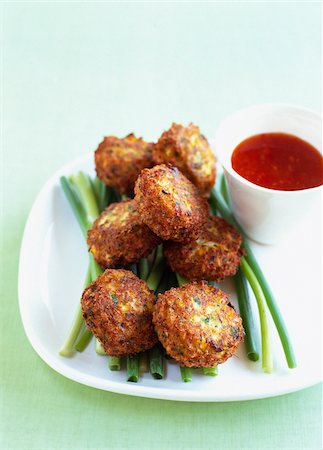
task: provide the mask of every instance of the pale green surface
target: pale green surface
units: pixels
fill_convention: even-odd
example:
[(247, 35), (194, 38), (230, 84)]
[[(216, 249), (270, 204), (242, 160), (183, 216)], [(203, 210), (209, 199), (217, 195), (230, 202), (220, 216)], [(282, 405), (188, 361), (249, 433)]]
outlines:
[(197, 122), (207, 136), (211, 138), (220, 119), (232, 111), (250, 104), (272, 101), (292, 102), (320, 110), (320, 4), (310, 3), (154, 4), (68, 4), (6, 3), (4, 7), (4, 34), (2, 38), (4, 55), (4, 96), (2, 102), (4, 110), (4, 174), (1, 178), (5, 193), (4, 218), (5, 236), (1, 253), (2, 310), (1, 355), (2, 408), (0, 449), (98, 449), (102, 448), (165, 449), (203, 448), (234, 449), (321, 449), (321, 390), (318, 386), (288, 396), (260, 401), (214, 404), (179, 403), (135, 398), (98, 391), (72, 382), (55, 373), (38, 358), (27, 341), (22, 328), (17, 307), (17, 270), (19, 247), (26, 217), (36, 194), (49, 175), (66, 162), (95, 148), (104, 134), (114, 133), (120, 135), (133, 131), (147, 138), (155, 138), (172, 120)]

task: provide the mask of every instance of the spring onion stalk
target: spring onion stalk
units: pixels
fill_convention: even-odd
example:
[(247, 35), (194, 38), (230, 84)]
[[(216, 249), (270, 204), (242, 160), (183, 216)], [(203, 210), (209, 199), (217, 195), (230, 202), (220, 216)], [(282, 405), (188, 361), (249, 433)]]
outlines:
[(267, 319), (266, 312), (266, 300), (260, 285), (254, 273), (243, 256), (241, 259), (241, 268), (251, 287), (254, 293), (258, 306), (259, 315), (260, 321), (261, 335), (262, 353), (262, 365), (263, 371), (267, 373), (271, 373), (273, 368), (273, 363), (271, 350), (269, 332)]
[(154, 379), (163, 379), (164, 375), (164, 353), (159, 344), (155, 346), (149, 352), (149, 369), (151, 374)]
[[(95, 196), (90, 178), (82, 173), (80, 173), (67, 179), (66, 177), (61, 177), (60, 181), (63, 190), (75, 214), (77, 220), (85, 237), (88, 229), (91, 225), (93, 221), (99, 213), (97, 204), (97, 200)], [(59, 353), (63, 356), (68, 356), (72, 354), (73, 348), (84, 323), (82, 316), (82, 310), (79, 304), (72, 327), (68, 336)], [(86, 280), (85, 287), (93, 280), (102, 273), (102, 270), (96, 262), (90, 253), (89, 269)], [(90, 335), (86, 334), (79, 337), (80, 339), (77, 343), (78, 349), (84, 348), (90, 339)]]
[(287, 328), (281, 313), (275, 299), (273, 294), (264, 276), (262, 271), (248, 245), (243, 245), (247, 251), (247, 255), (245, 258), (248, 264), (253, 271), (257, 278), (257, 280), (264, 294), (267, 305), (272, 317), (279, 335), (284, 352), (287, 363), (290, 369), (297, 367), (297, 363), (296, 358), (290, 338), (288, 333)]
[(88, 228), (90, 228), (95, 219), (99, 216), (99, 210), (96, 197), (94, 192), (92, 186), (89, 176), (85, 175), (83, 172), (79, 172), (79, 173), (70, 177), (70, 179), (79, 192), (86, 215), (87, 222), (88, 224)]
[[(255, 361), (259, 361), (259, 356), (255, 340), (255, 328), (251, 306), (250, 301), (249, 293), (246, 279), (240, 268), (239, 268), (234, 278), (238, 301), (240, 314), (242, 318), (244, 330), (245, 330), (245, 338), (244, 342), (247, 355), (248, 359)], [(226, 178), (222, 175), (220, 179), (220, 191), (228, 206), (229, 204), (229, 195)]]
[(134, 263), (129, 266), (129, 270), (133, 272), (137, 277), (138, 275), (138, 268), (136, 263)]
[(156, 260), (158, 247), (157, 246), (147, 258), (149, 268), (148, 269), (148, 274), (146, 278), (147, 279), (150, 274), (151, 271), (154, 266)]
[(227, 204), (227, 205), (231, 204), (229, 202), (229, 194), (227, 186), (227, 182), (225, 177), (223, 174), (220, 178), (220, 191), (222, 196)]
[(67, 357), (72, 355), (74, 349), (74, 345), (77, 338), (78, 337), (83, 324), (82, 311), (81, 306), (79, 305), (76, 312), (73, 322), (72, 326), (66, 339), (59, 352), (61, 356)]
[(95, 338), (95, 350), (98, 355), (102, 356), (106, 356), (105, 350), (104, 349), (101, 344), (98, 340), (98, 339)]
[(213, 367), (204, 367), (203, 370), (203, 374), (207, 376), (213, 376), (213, 377), (218, 375), (218, 367), (217, 365)]
[(149, 272), (149, 266), (147, 258), (141, 258), (139, 261), (139, 271), (140, 277), (142, 280), (146, 280), (148, 276)]
[(181, 375), (182, 381), (186, 383), (187, 382), (191, 382), (192, 380), (192, 371), (190, 367), (182, 366), (180, 366)]
[(135, 355), (128, 355), (127, 358), (127, 381), (132, 382), (138, 382), (139, 378), (139, 355), (137, 354)]
[(104, 272), (103, 271), (102, 269), (95, 260), (92, 254), (90, 252), (89, 254), (89, 259), (90, 263), (89, 264), (91, 276), (92, 280), (94, 280), (100, 275)]
[(180, 287), (188, 283), (188, 280), (187, 280), (183, 277), (177, 273), (176, 272), (177, 283), (178, 281), (178, 286)]
[(111, 187), (113, 194), (113, 201), (116, 202), (120, 202), (121, 200), (121, 196), (119, 192), (116, 189), (112, 188)]
[(99, 210), (101, 212), (106, 208), (110, 201), (110, 198), (112, 193), (110, 188), (97, 177), (96, 177), (93, 182), (90, 180), (92, 183), (92, 188), (94, 192), (96, 197)]
[(121, 369), (121, 358), (114, 356), (109, 356), (108, 361), (108, 365), (110, 370), (113, 371), (120, 371)]
[(245, 330), (245, 340), (244, 340), (247, 356), (250, 360), (254, 361), (258, 361), (259, 357), (255, 340), (255, 327), (251, 307), (248, 288), (246, 278), (240, 268), (234, 278), (238, 301), (239, 307), (239, 311), (242, 318), (244, 330)]
[(162, 245), (158, 245), (157, 252), (155, 261), (150, 273), (146, 281), (146, 282), (148, 286), (151, 290), (156, 291), (161, 280), (165, 269), (165, 263), (163, 255), (163, 250)]
[(86, 236), (87, 230), (87, 223), (85, 219), (85, 212), (83, 207), (80, 201), (74, 192), (70, 182), (66, 177), (62, 176), (60, 179), (60, 183), (64, 193), (72, 209), (77, 220), (84, 235)]
[[(295, 354), (293, 348), (285, 323), (273, 294), (255, 257), (245, 237), (243, 240), (243, 245), (247, 253), (245, 259), (256, 277), (265, 297), (266, 302), (278, 332), (285, 355), (287, 363), (289, 368), (295, 368), (297, 365)], [(215, 205), (219, 211), (222, 217), (235, 226), (240, 232), (243, 235), (241, 228), (237, 223), (221, 195), (213, 188), (211, 192), (210, 199), (211, 206)]]
[(75, 345), (75, 349), (79, 352), (83, 352), (89, 343), (93, 336), (92, 332), (89, 330), (87, 329), (86, 328), (77, 341)]
[[(149, 370), (151, 374), (154, 379), (164, 379), (164, 372), (165, 368), (164, 363), (165, 352), (161, 345), (157, 344), (154, 348), (149, 351)], [(165, 269), (159, 283), (157, 288), (155, 291), (156, 295), (163, 293), (172, 286), (170, 285), (171, 279), (170, 275), (172, 273), (169, 268), (165, 268)]]
[[(75, 343), (77, 339), (80, 334), (82, 327), (84, 323), (82, 316), (82, 309), (80, 304), (79, 304), (73, 321), (72, 326), (68, 335), (66, 339), (59, 352), (60, 355), (67, 357), (72, 355)], [(91, 277), (90, 270), (87, 271), (86, 279), (84, 285), (86, 287), (91, 283)]]
[(148, 372), (149, 369), (148, 364), (148, 353), (146, 352), (144, 352), (140, 354), (140, 358), (139, 367), (140, 373), (143, 373)]
[(92, 187), (92, 191), (94, 192), (98, 206), (99, 206), (100, 199), (101, 183), (102, 183), (100, 179), (97, 177), (96, 176), (93, 180), (90, 176), (90, 182)]

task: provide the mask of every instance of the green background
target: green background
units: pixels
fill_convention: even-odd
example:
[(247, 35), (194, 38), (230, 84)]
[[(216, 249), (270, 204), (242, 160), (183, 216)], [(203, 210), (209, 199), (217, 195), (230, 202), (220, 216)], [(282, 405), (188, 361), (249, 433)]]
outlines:
[(120, 136), (132, 131), (153, 140), (173, 121), (198, 123), (205, 134), (211, 138), (220, 120), (234, 110), (251, 104), (275, 101), (295, 103), (319, 110), (321, 70), (320, 7), (319, 3), (121, 3), (11, 3), (2, 3), (3, 109), (2, 165), (1, 276), (1, 449), (99, 449), (103, 448), (184, 449), (190, 448), (247, 449), (321, 449), (321, 387), (317, 386), (294, 394), (265, 400), (219, 404), (179, 403), (122, 396), (85, 387), (68, 380), (51, 370), (33, 351), (23, 331), (17, 306), (17, 270), (21, 238), (28, 212), (38, 191), (49, 176), (63, 164), (95, 148), (103, 136), (112, 133)]

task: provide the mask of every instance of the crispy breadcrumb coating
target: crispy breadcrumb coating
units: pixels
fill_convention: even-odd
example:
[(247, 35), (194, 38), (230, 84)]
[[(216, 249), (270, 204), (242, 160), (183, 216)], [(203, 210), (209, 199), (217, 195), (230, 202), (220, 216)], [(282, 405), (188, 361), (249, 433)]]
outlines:
[(84, 290), (81, 301), (83, 316), (87, 326), (99, 341), (108, 355), (115, 356), (120, 356), (138, 353), (149, 349), (155, 345), (157, 339), (152, 322), (152, 309), (155, 302), (155, 295), (148, 287), (145, 282), (129, 271), (121, 269), (108, 269)]
[(201, 227), (207, 219), (208, 207), (206, 200), (201, 197), (196, 187), (175, 167), (163, 164), (149, 169), (144, 169), (139, 176), (135, 186), (135, 202), (143, 220), (149, 227), (152, 231), (164, 240), (185, 241), (189, 241), (197, 238)]
[(197, 187), (202, 195), (208, 195), (215, 182), (216, 176), (216, 159), (206, 139), (200, 132), (199, 127), (192, 123), (185, 127), (174, 122), (169, 130), (163, 132), (153, 149), (153, 157), (156, 164), (169, 163), (179, 168), (184, 175)]
[(211, 367), (224, 362), (233, 355), (244, 336), (242, 320), (228, 300), (228, 296), (220, 290), (213, 286), (209, 286), (206, 282), (194, 282), (178, 288), (173, 288), (163, 294), (159, 294), (158, 299), (153, 309), (153, 322), (159, 339), (168, 354), (180, 364), (189, 367)]
[(144, 224), (137, 209), (134, 201), (129, 199), (117, 203), (113, 203), (103, 211), (93, 224), (92, 228), (88, 232), (88, 241), (89, 249), (100, 266), (104, 268), (113, 268), (124, 267), (132, 263), (137, 262), (140, 258), (148, 256), (161, 240), (152, 232), (148, 226)]
[(188, 243), (168, 242), (164, 244), (164, 253), (167, 260), (173, 271), (178, 273), (189, 280), (212, 280), (220, 283), (226, 277), (235, 275), (240, 264), (240, 259), (243, 254), (241, 247), (242, 243), (242, 238), (236, 229), (220, 217), (213, 216), (209, 216), (208, 220), (201, 229), (200, 233), (197, 240)]
[(143, 168), (152, 167), (154, 164), (152, 157), (152, 149), (154, 144), (145, 142), (142, 138), (137, 138), (134, 134), (130, 134), (122, 139), (113, 136), (105, 137), (95, 152), (95, 164), (98, 177), (107, 185), (115, 188), (122, 194), (127, 194), (133, 192), (134, 185), (137, 178)]

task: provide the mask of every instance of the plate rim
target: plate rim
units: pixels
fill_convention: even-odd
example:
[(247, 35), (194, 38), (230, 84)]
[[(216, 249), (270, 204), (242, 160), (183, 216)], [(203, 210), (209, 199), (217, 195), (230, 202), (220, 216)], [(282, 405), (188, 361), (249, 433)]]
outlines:
[(164, 400), (199, 402), (227, 402), (253, 400), (275, 397), (305, 389), (318, 384), (321, 382), (321, 377), (288, 388), (284, 387), (273, 392), (249, 394), (242, 394), (230, 396), (226, 395), (212, 394), (212, 391), (177, 390), (173, 388), (164, 388), (139, 385), (141, 383), (123, 383), (116, 381), (107, 379), (103, 380), (99, 377), (82, 373), (76, 369), (64, 364), (62, 357), (55, 357), (38, 340), (35, 336), (33, 328), (27, 319), (27, 315), (24, 311), (28, 303), (24, 289), (24, 279), (23, 270), (27, 256), (26, 248), (31, 230), (30, 227), (34, 214), (41, 200), (50, 190), (62, 174), (68, 173), (68, 169), (88, 162), (93, 156), (92, 151), (65, 164), (57, 170), (47, 180), (42, 186), (34, 200), (25, 224), (19, 254), (18, 277), (18, 303), (20, 316), (26, 336), (32, 347), (41, 359), (50, 367), (58, 373), (71, 380), (90, 387), (110, 392), (134, 396)]

